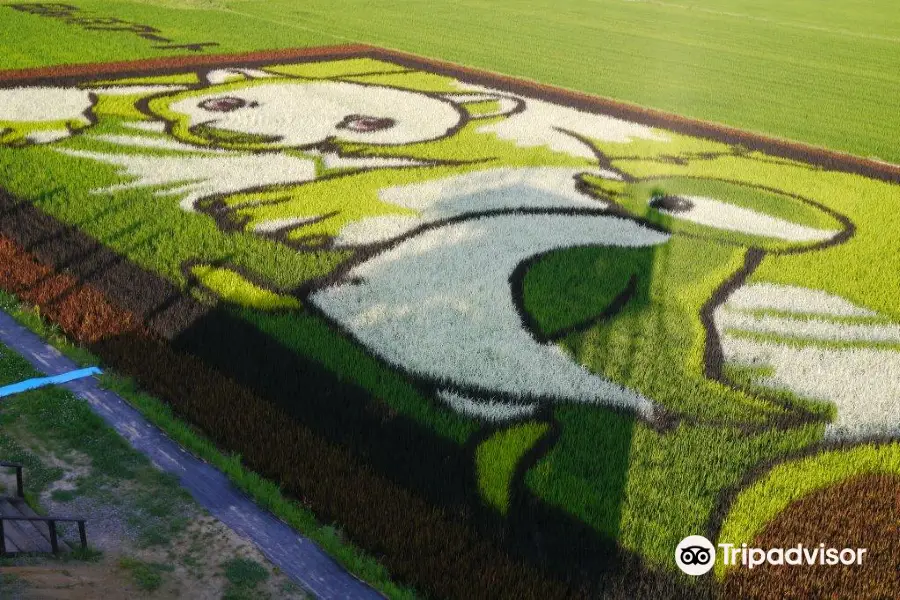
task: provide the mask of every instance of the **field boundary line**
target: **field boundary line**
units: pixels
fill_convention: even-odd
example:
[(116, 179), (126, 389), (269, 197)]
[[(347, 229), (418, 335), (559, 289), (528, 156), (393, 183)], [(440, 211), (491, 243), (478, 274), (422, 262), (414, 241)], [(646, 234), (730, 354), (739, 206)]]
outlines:
[(20, 84), (27, 81), (32, 84), (59, 85), (87, 79), (113, 76), (146, 75), (154, 72), (179, 68), (255, 66), (281, 60), (310, 61), (346, 58), (374, 58), (457, 78), (465, 82), (488, 86), (508, 92), (567, 105), (583, 111), (599, 113), (649, 126), (667, 129), (677, 133), (740, 145), (775, 156), (804, 162), (826, 169), (856, 174), (900, 185), (900, 165), (800, 142), (683, 116), (614, 99), (541, 83), (536, 81), (426, 57), (411, 53), (367, 44), (342, 44), (325, 46), (261, 51), (247, 53), (183, 56), (108, 63), (90, 63), (12, 70), (0, 70), (0, 87), (7, 83)]
[(338, 44), (285, 50), (266, 50), (234, 54), (189, 55), (127, 61), (92, 63), (76, 63), (58, 66), (0, 70), (0, 82), (39, 79), (53, 80), (59, 78), (81, 78), (95, 76), (107, 77), (113, 75), (125, 76), (159, 70), (169, 70), (176, 68), (220, 67), (229, 61), (239, 59), (243, 62), (264, 63), (272, 60), (293, 59), (334, 59), (343, 57), (354, 58), (374, 48), (364, 44)]
[[(101, 388), (96, 378), (90, 377), (70, 381), (60, 385), (87, 402), (92, 410), (138, 451), (148, 457), (157, 468), (178, 478), (181, 484), (201, 506), (243, 538), (250, 541), (287, 576), (317, 598), (338, 600), (349, 599), (382, 599), (380, 594), (342, 568), (313, 542), (258, 505), (234, 486), (224, 473), (190, 453), (145, 419), (140, 412), (117, 394)], [(0, 309), (0, 343), (17, 352), (36, 369), (52, 377), (78, 370), (78, 365)]]
[(650, 126), (668, 129), (677, 133), (742, 145), (768, 154), (809, 163), (827, 169), (853, 173), (893, 183), (900, 183), (900, 165), (855, 155), (814, 145), (741, 129), (718, 123), (687, 117), (610, 98), (545, 84), (533, 80), (460, 65), (397, 50), (372, 47), (370, 56), (391, 60), (408, 67), (423, 69), (510, 92), (568, 105), (580, 110), (600, 113)]

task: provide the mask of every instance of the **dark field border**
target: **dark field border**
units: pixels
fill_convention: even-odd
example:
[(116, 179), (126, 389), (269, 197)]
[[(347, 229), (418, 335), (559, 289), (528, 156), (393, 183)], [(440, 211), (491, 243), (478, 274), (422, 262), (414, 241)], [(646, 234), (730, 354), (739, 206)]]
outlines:
[[(207, 307), (164, 279), (120, 257), (77, 230), (0, 191), (0, 234), (12, 242), (17, 261), (0, 264), (0, 285), (39, 306), (70, 335), (174, 407), (177, 414), (200, 427), (222, 448), (241, 453), (250, 468), (273, 480), (326, 521), (337, 521), (353, 541), (379, 557), (398, 579), (437, 597), (552, 598), (577, 597), (702, 597), (712, 592), (703, 585), (686, 587), (681, 580), (647, 568), (640, 558), (621, 549), (572, 517), (517, 488), (508, 519), (502, 519), (479, 501), (471, 447), (460, 447), (393, 412), (362, 389), (280, 346), (225, 307)], [(367, 46), (353, 45), (235, 55), (209, 56), (0, 72), (0, 86), (67, 84), (91, 79), (157, 74), (196, 68), (263, 65), (276, 61), (311, 62), (330, 59), (371, 57), (448, 75), (471, 82), (697, 136), (710, 138), (900, 184), (900, 167), (746, 133), (560, 89)], [(106, 322), (90, 313), (100, 302)]]
[(583, 111), (599, 113), (674, 132), (743, 146), (772, 155), (808, 163), (829, 170), (853, 173), (893, 183), (900, 184), (900, 165), (870, 159), (811, 145), (750, 132), (715, 123), (693, 119), (612, 99), (551, 86), (532, 81), (366, 44), (349, 44), (320, 47), (263, 51), (249, 53), (175, 57), (108, 63), (89, 63), (40, 68), (0, 71), (0, 87), (21, 84), (62, 84), (112, 76), (127, 77), (171, 72), (176, 69), (215, 68), (264, 65), (276, 61), (311, 61), (347, 58), (373, 58), (453, 77), (464, 81), (573, 107)]

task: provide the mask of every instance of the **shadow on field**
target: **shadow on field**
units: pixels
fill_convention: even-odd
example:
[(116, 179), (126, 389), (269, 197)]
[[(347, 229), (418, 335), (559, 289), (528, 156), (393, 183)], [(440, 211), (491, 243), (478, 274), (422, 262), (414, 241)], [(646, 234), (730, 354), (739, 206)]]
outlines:
[[(630, 412), (589, 405), (568, 405), (547, 411), (546, 417), (551, 424), (550, 434), (528, 453), (516, 473), (514, 499), (505, 527), (509, 550), (546, 567), (573, 586), (585, 585), (593, 592), (616, 597), (666, 597), (684, 594), (702, 598), (704, 589), (681, 589), (664, 575), (650, 572), (639, 557), (619, 546), (633, 440), (638, 421)], [(615, 355), (616, 381), (628, 385), (639, 378), (640, 354), (663, 342), (662, 312), (653, 309), (651, 291), (655, 278), (666, 272), (669, 261), (669, 244), (631, 249), (581, 249), (580, 280), (567, 292), (580, 300), (601, 293), (610, 299), (596, 316), (543, 334), (546, 339), (560, 343), (572, 350), (587, 344), (597, 356)], [(540, 466), (545, 479), (543, 499), (537, 495), (540, 485), (526, 482), (527, 472)], [(563, 507), (588, 513), (591, 524), (582, 521)], [(615, 336), (597, 335), (615, 322), (618, 330)], [(648, 425), (658, 430), (668, 426), (663, 420)], [(597, 276), (605, 280), (601, 290), (595, 285)], [(602, 347), (609, 340), (615, 340), (615, 347)], [(561, 411), (569, 416), (565, 419), (558, 418)], [(617, 322), (619, 316), (629, 317)]]
[[(182, 290), (162, 277), (142, 269), (72, 226), (62, 224), (26, 202), (20, 202), (0, 190), (0, 231), (44, 264), (75, 277), (79, 283), (91, 285), (100, 291), (111, 301), (133, 313), (155, 333), (170, 340), (209, 309), (185, 295)], [(157, 232), (129, 249), (150, 248), (164, 232)], [(49, 273), (43, 277), (30, 279), (28, 285), (33, 288), (39, 288), (53, 274)], [(136, 224), (124, 228), (115, 234), (116, 238), (122, 237), (135, 230)], [(66, 299), (67, 291), (56, 289), (54, 301), (61, 302)]]

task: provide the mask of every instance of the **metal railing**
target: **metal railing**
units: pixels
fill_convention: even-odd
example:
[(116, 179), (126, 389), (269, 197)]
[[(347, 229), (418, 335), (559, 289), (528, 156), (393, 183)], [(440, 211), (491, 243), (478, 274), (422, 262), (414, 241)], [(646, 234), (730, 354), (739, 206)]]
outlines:
[[(43, 522), (48, 524), (49, 536), (53, 554), (59, 553), (59, 541), (56, 526), (56, 522), (73, 522), (78, 524), (79, 534), (82, 549), (87, 549), (87, 542), (85, 526), (86, 519), (65, 517), (15, 516), (8, 516), (0, 515), (0, 555), (6, 555), (6, 546), (4, 526), (5, 521)], [(17, 494), (18, 499), (24, 499), (23, 470), (24, 466), (22, 464), (0, 461), (0, 468), (14, 468), (16, 472)]]
[(87, 542), (85, 526), (86, 519), (82, 519), (65, 517), (35, 517), (13, 516), (0, 516), (0, 555), (6, 554), (6, 547), (4, 533), (4, 521), (48, 522), (48, 526), (51, 546), (53, 554), (59, 554), (59, 545), (56, 527), (56, 522), (74, 522), (78, 524), (81, 546), (83, 550), (87, 550)]
[(15, 468), (16, 472), (17, 493), (17, 497), (24, 498), (23, 475), (23, 466), (22, 464), (6, 462), (7, 461), (0, 461), (0, 467)]

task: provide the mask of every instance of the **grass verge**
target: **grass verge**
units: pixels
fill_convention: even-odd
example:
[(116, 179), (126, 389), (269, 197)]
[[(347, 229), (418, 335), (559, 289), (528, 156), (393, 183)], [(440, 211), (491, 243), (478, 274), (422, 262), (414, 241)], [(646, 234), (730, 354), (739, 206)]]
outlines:
[(119, 567), (129, 571), (136, 586), (142, 590), (149, 592), (155, 591), (162, 585), (163, 581), (162, 573), (175, 570), (173, 566), (159, 563), (149, 563), (128, 557), (123, 557), (119, 563)]
[(269, 577), (268, 572), (258, 563), (252, 560), (244, 558), (234, 558), (222, 564), (225, 576), (229, 583), (223, 595), (223, 600), (258, 600), (268, 597), (258, 591), (257, 587)]

